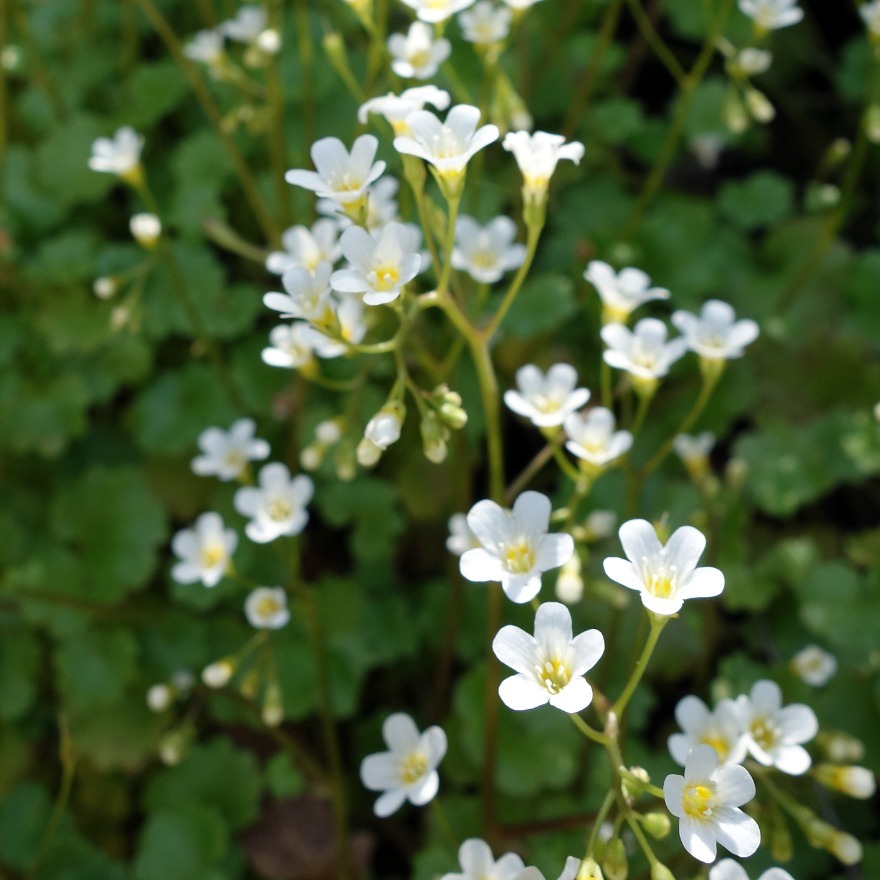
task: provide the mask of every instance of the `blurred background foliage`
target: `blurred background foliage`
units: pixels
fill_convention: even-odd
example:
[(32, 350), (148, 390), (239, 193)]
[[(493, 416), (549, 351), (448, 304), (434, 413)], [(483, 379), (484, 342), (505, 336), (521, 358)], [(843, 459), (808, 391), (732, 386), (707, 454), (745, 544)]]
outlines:
[[(217, 228), (233, 228), (258, 257), (269, 245), (240, 190), (232, 163), (174, 60), (135, 0), (5, 0), (0, 7), (0, 188), (0, 876), (46, 880), (199, 880), (331, 877), (317, 675), (302, 617), (270, 637), (286, 712), (283, 726), (267, 731), (247, 693), (203, 689), (157, 715), (144, 702), (148, 687), (236, 652), (249, 638), (240, 589), (226, 580), (213, 590), (171, 581), (169, 537), (205, 509), (217, 510), (240, 530), (230, 487), (193, 476), (189, 467), (200, 431), (248, 415), (293, 470), (318, 421), (341, 411), (340, 398), (259, 360), (273, 319), (261, 305), (262, 293), (277, 286), (260, 264), (219, 246)], [(594, 291), (580, 278), (588, 258), (639, 266), (672, 292), (671, 308), (697, 309), (707, 297), (722, 298), (762, 325), (761, 339), (727, 371), (699, 426), (717, 432), (714, 492), (700, 493), (671, 458), (646, 484), (638, 514), (709, 531), (711, 561), (727, 574), (725, 594), (675, 622), (634, 705), (628, 758), (663, 776), (674, 703), (684, 694), (738, 693), (762, 676), (780, 680), (788, 701), (810, 702), (824, 727), (861, 739), (868, 767), (880, 758), (880, 430), (871, 410), (880, 398), (880, 268), (877, 148), (860, 136), (872, 50), (853, 6), (807, 1), (805, 23), (773, 35), (774, 64), (760, 84), (778, 111), (774, 122), (731, 135), (722, 116), (729, 85), (717, 60), (697, 89), (664, 187), (632, 227), (637, 196), (677, 107), (676, 89), (625, 13), (599, 68), (588, 107), (582, 93), (608, 2), (547, 0), (530, 11), (502, 64), (542, 129), (566, 132), (587, 145), (581, 168), (559, 168), (536, 267), (504, 325), (495, 354), (504, 388), (522, 363), (573, 362), (587, 386), (598, 388), (599, 315)], [(474, 377), (464, 360), (454, 379), (472, 419), (444, 465), (426, 463), (412, 424), (376, 472), (342, 483), (329, 459), (320, 469), (303, 558), (326, 629), (334, 711), (340, 726), (357, 854), (365, 867), (378, 827), (356, 773), (361, 757), (379, 747), (379, 725), (388, 712), (404, 709), (450, 733), (441, 791), (456, 834), (477, 833), (485, 614), (482, 588), (462, 588), (444, 545), (447, 517), (482, 496), (481, 421)], [(519, 716), (502, 709), (498, 781), (503, 839), (550, 873), (581, 845), (583, 826), (559, 819), (595, 810), (605, 763), (590, 761), (567, 720), (548, 711)], [(276, 3), (283, 41), (277, 68), (283, 88), (284, 167), (308, 167), (308, 136), (354, 136), (358, 102), (321, 53), (325, 33), (342, 35), (353, 70), (365, 70), (367, 40), (344, 2)], [(131, 242), (127, 218), (145, 207), (116, 178), (87, 169), (91, 142), (125, 124), (146, 134), (144, 161), (178, 268)], [(273, 177), (261, 104), (245, 110), (234, 89), (205, 80), (276, 224), (309, 221), (312, 202)], [(408, 810), (388, 821), (370, 870), (374, 876), (427, 878), (455, 868), (455, 854), (428, 813)], [(697, 371), (683, 360), (662, 389), (633, 454), (642, 464), (678, 423), (698, 391)], [(467, 210), (483, 218), (518, 211), (518, 175), (509, 156), (493, 148), (465, 195)], [(665, 39), (687, 65), (707, 33), (700, 3), (688, 0), (647, 3)], [(599, 563), (618, 548), (612, 537), (593, 552), (574, 626), (606, 627), (613, 613)], [(868, 844), (863, 867), (843, 871), (795, 833), (794, 877), (880, 877), (880, 844)], [(236, 11), (231, 0), (156, 0), (180, 40)], [(789, 671), (788, 659), (810, 641), (835, 654), (840, 669), (827, 687), (811, 690)], [(631, 603), (620, 622), (617, 653), (602, 660), (603, 687), (620, 688), (641, 611)], [(864, 839), (877, 836), (877, 810), (821, 796), (822, 810)], [(241, 546), (236, 565), (262, 584), (282, 581), (285, 567), (271, 547)], [(541, 446), (538, 435), (508, 415), (505, 426), (511, 480)], [(454, 69), (467, 88), (478, 93), (482, 68), (453, 25)], [(378, 361), (370, 385), (351, 411), (361, 427), (388, 390), (388, 370)], [(615, 471), (597, 483), (589, 506), (622, 511), (623, 477)], [(128, 279), (116, 297), (102, 302), (91, 292), (95, 277), (122, 274)], [(748, 22), (734, 13), (725, 35), (739, 45), (748, 37)], [(717, 164), (699, 162), (693, 148), (708, 138), (720, 149)], [(528, 627), (529, 613), (508, 606), (505, 618)], [(535, 487), (552, 493), (559, 482), (545, 472)], [(444, 640), (457, 631), (453, 657), (442, 662)], [(828, 184), (843, 188), (845, 207), (829, 195)], [(840, 137), (857, 146), (836, 160)], [(401, 29), (408, 18), (395, 5), (392, 21)], [(399, 170), (386, 137), (381, 154)]]

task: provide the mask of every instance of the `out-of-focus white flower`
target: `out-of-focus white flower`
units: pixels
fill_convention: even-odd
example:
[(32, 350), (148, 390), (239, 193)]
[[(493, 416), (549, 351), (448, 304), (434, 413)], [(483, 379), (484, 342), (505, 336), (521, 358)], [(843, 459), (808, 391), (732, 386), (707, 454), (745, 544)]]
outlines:
[(398, 223), (390, 223), (377, 234), (372, 234), (360, 227), (354, 226), (348, 228), (343, 232), (340, 240), (342, 251), (349, 264), (346, 268), (334, 272), (330, 280), (332, 288), (340, 292), (362, 294), (364, 303), (368, 305), (386, 304), (398, 298), (404, 286), (418, 274), (421, 268), (421, 257), (418, 252), (419, 240), (412, 227)]
[[(748, 874), (740, 864), (731, 859), (724, 859), (712, 867), (709, 872), (708, 880), (749, 880)], [(756, 880), (793, 880), (792, 876), (782, 868), (774, 867), (763, 872)]]
[(218, 689), (224, 687), (230, 680), (235, 672), (235, 666), (228, 657), (210, 664), (203, 669), (201, 677), (204, 684), (213, 689)]
[(113, 138), (97, 138), (92, 145), (92, 153), (88, 163), (90, 168), (95, 171), (116, 174), (130, 183), (137, 183), (141, 177), (140, 155), (145, 139), (129, 126), (118, 128)]
[(318, 263), (313, 273), (302, 267), (295, 267), (285, 272), (282, 277), (282, 283), (286, 292), (269, 292), (264, 295), (263, 302), (268, 308), (281, 313), (282, 318), (297, 318), (306, 320), (313, 324), (324, 325), (332, 318), (332, 309), (330, 279), (333, 269), (329, 262)]
[(451, 53), (450, 41), (442, 37), (436, 37), (433, 28), (422, 21), (416, 21), (411, 24), (406, 34), (393, 34), (388, 37), (387, 45), (391, 58), (391, 66), (394, 73), (405, 79), (428, 79), (434, 76)]
[(540, 590), (542, 572), (561, 566), (569, 559), (574, 551), (573, 538), (567, 533), (548, 534), (551, 505), (549, 498), (537, 492), (527, 490), (516, 499), (512, 510), (505, 510), (491, 500), (478, 501), (467, 514), (467, 524), (482, 546), (466, 551), (460, 558), (460, 572), (466, 579), (474, 582), (500, 581), (506, 595), (515, 603), (529, 602)]
[(810, 768), (811, 757), (801, 744), (810, 741), (818, 731), (818, 721), (812, 709), (804, 704), (793, 704), (783, 708), (781, 690), (777, 684), (769, 680), (760, 680), (754, 684), (749, 695), (740, 695), (735, 704), (740, 727), (745, 731), (745, 739), (749, 754), (757, 761), (766, 766), (773, 766), (785, 773), (800, 776)]
[(440, 726), (431, 726), (421, 735), (412, 718), (404, 713), (394, 713), (383, 724), (382, 732), (388, 751), (369, 755), (361, 762), (360, 779), (368, 790), (383, 792), (374, 805), (374, 813), (381, 818), (391, 815), (407, 800), (419, 807), (433, 799), (439, 788), (439, 777), (436, 768), (447, 751), (447, 738)]
[(746, 47), (733, 55), (727, 62), (728, 70), (735, 76), (748, 78), (766, 72), (772, 64), (772, 54), (768, 51), (754, 47)]
[(313, 359), (314, 352), (311, 342), (312, 337), (309, 325), (301, 321), (296, 321), (289, 325), (278, 325), (271, 330), (269, 336), (270, 345), (262, 350), (261, 357), (267, 365), (290, 369), (297, 369), (310, 363)]
[(704, 359), (711, 361), (732, 359), (742, 356), (744, 348), (759, 336), (759, 326), (751, 319), (735, 320), (735, 312), (729, 304), (718, 300), (709, 300), (703, 306), (698, 316), (680, 309), (672, 314), (672, 322), (684, 336), (688, 348)]
[(93, 286), (93, 291), (96, 297), (100, 299), (105, 300), (112, 298), (119, 290), (119, 283), (117, 279), (111, 276), (103, 276), (95, 279)]
[(525, 131), (507, 132), (501, 144), (505, 150), (512, 152), (524, 179), (523, 193), (526, 200), (533, 199), (539, 202), (544, 200), (550, 180), (559, 161), (565, 159), (578, 164), (584, 154), (584, 145), (579, 142), (565, 143), (564, 136), (540, 131), (532, 133)]
[(818, 646), (811, 643), (800, 651), (792, 659), (790, 665), (794, 672), (806, 683), (815, 687), (824, 686), (837, 671), (837, 661), (835, 657)]
[(134, 239), (143, 247), (148, 250), (154, 248), (161, 234), (162, 229), (162, 225), (159, 217), (152, 213), (143, 212), (134, 214), (130, 219), (130, 230)]
[(872, 38), (876, 40), (880, 40), (880, 0), (871, 0), (871, 2), (863, 3), (859, 6), (859, 13), (863, 20)]
[(592, 689), (583, 675), (598, 662), (604, 652), (605, 643), (601, 632), (593, 628), (573, 637), (571, 615), (566, 606), (556, 602), (540, 604), (536, 613), (533, 637), (518, 627), (511, 625), (503, 626), (493, 640), (493, 651), (501, 662), (515, 670), (517, 674), (502, 681), (499, 690), (499, 695), (507, 707), (516, 710), (527, 710), (547, 703), (568, 713), (579, 713), (592, 701)]
[(617, 522), (617, 514), (611, 510), (594, 510), (587, 517), (584, 524), (584, 540), (589, 541), (597, 541), (610, 536), (613, 532)]
[[(363, 303), (357, 297), (345, 297), (337, 304), (333, 303), (332, 320), (322, 329), (310, 326), (304, 331), (304, 335), (318, 357), (328, 359), (339, 357), (348, 351), (348, 344), (357, 344), (363, 339), (367, 329), (365, 320)], [(332, 327), (339, 339), (322, 331)]]
[(576, 412), (568, 414), (564, 421), (564, 431), (569, 439), (565, 444), (568, 451), (594, 468), (601, 469), (606, 467), (626, 453), (632, 446), (633, 438), (631, 432), (624, 430), (615, 431), (615, 418), (612, 411), (603, 407), (593, 407), (584, 416)]
[(269, 463), (260, 470), (257, 487), (244, 486), (235, 493), (234, 504), (236, 511), (250, 519), (245, 528), (248, 538), (256, 543), (267, 543), (283, 535), (292, 536), (300, 533), (307, 523), (309, 516), (306, 506), (313, 496), (314, 484), (309, 477), (301, 474), (291, 478), (288, 468), (282, 463)]
[(568, 605), (572, 605), (581, 601), (584, 589), (584, 583), (582, 575), (582, 565), (579, 555), (576, 551), (572, 556), (561, 568), (557, 577), (555, 588), (557, 598)]
[(460, 556), (469, 550), (481, 547), (481, 543), (469, 528), (466, 515), (462, 513), (456, 513), (451, 516), (448, 522), (449, 535), (446, 541), (446, 548), (455, 555)]
[[(558, 878), (558, 880), (576, 880), (581, 864), (580, 858), (568, 856), (563, 871)], [(537, 868), (530, 866), (525, 868), (522, 872), (515, 876), (513, 880), (545, 880), (544, 874)]]
[(278, 629), (286, 625), (290, 619), (290, 614), (287, 604), (287, 598), (285, 590), (280, 587), (256, 587), (248, 596), (245, 603), (245, 614), (251, 626), (258, 629)]
[(465, 9), (473, 4), (475, 0), (402, 0), (403, 3), (415, 11), (419, 20), (431, 24), (445, 21), (460, 11)]
[(359, 210), (366, 199), (369, 186), (380, 177), (385, 169), (385, 161), (374, 161), (379, 142), (373, 135), (365, 134), (356, 139), (349, 154), (341, 140), (334, 137), (321, 138), (312, 145), (311, 155), (316, 171), (296, 169), (290, 170), (284, 176), (288, 183), (313, 191), (320, 197), (333, 199), (348, 212)]
[(479, 109), (470, 105), (456, 105), (449, 110), (444, 123), (437, 116), (426, 110), (416, 111), (408, 116), (406, 121), (412, 135), (394, 138), (394, 147), (398, 152), (419, 157), (430, 163), (442, 180), (458, 181), (463, 177), (468, 162), (480, 150), (497, 140), (499, 133), (498, 127), (491, 123), (477, 128), (481, 115)]
[(173, 690), (167, 683), (162, 683), (151, 686), (148, 690), (146, 700), (148, 706), (152, 712), (157, 713), (165, 711), (170, 707), (174, 700), (175, 695)]
[(752, 20), (758, 30), (767, 31), (781, 28), (795, 24), (801, 21), (803, 17), (803, 11), (797, 4), (797, 0), (739, 0), (738, 4), (740, 11)]
[(208, 428), (201, 433), (197, 441), (202, 454), (193, 459), (192, 466), (193, 472), (201, 476), (217, 476), (220, 480), (227, 481), (237, 479), (245, 469), (249, 461), (261, 460), (268, 457), (270, 450), (269, 444), (264, 440), (255, 437), (256, 425), (252, 419), (246, 418), (235, 421), (228, 432), (216, 427)]
[(723, 136), (713, 132), (705, 132), (694, 136), (689, 142), (688, 146), (702, 168), (711, 171), (717, 167), (721, 153), (727, 145)]
[[(398, 206), (395, 196), (399, 187), (398, 181), (390, 177), (382, 177), (370, 186), (366, 203), (366, 216), (360, 224), (370, 231), (376, 231), (398, 218)], [(346, 228), (354, 223), (351, 218), (346, 215), (342, 207), (334, 199), (318, 199), (316, 207), (319, 213), (332, 218), (337, 222), (340, 228)]]
[(669, 299), (670, 293), (666, 288), (652, 287), (650, 277), (639, 268), (625, 268), (616, 274), (610, 264), (595, 259), (588, 264), (583, 277), (595, 287), (603, 305), (603, 323), (625, 323), (632, 311), (648, 301)]
[(667, 775), (663, 788), (665, 803), (671, 814), (679, 819), (680, 839), (686, 850), (695, 858), (705, 863), (715, 861), (718, 842), (738, 857), (748, 857), (756, 851), (760, 843), (761, 835), (759, 825), (739, 808), (755, 796), (755, 783), (746, 769), (738, 765), (720, 765), (716, 751), (709, 745), (697, 745), (687, 756), (683, 775)]
[(281, 36), (279, 32), (271, 27), (262, 31), (258, 36), (256, 40), (256, 45), (259, 50), (267, 55), (275, 55), (280, 51), (281, 45)]
[(821, 784), (857, 799), (869, 799), (876, 793), (876, 778), (873, 771), (864, 767), (847, 765), (819, 764), (814, 768), (813, 775)]
[(674, 531), (665, 545), (661, 543), (653, 526), (643, 518), (625, 522), (618, 532), (627, 559), (612, 557), (604, 560), (604, 570), (610, 579), (628, 588), (639, 592), (644, 606), (655, 614), (667, 616), (677, 613), (687, 599), (714, 597), (723, 591), (724, 577), (721, 571), (712, 567), (695, 567), (706, 546), (706, 539), (700, 531), (690, 526), (683, 526)]
[(505, 272), (518, 268), (525, 261), (526, 249), (524, 245), (515, 243), (517, 231), (515, 223), (505, 215), (496, 217), (483, 226), (471, 217), (462, 215), (457, 218), (455, 230), (455, 244), (451, 257), (453, 267), (458, 270), (466, 271), (476, 282), (490, 284), (497, 282)]
[(666, 376), (671, 365), (683, 356), (687, 348), (687, 341), (681, 337), (667, 341), (667, 326), (659, 319), (645, 318), (637, 322), (633, 330), (621, 323), (608, 323), (601, 329), (601, 337), (608, 347), (602, 357), (608, 365), (629, 373), (637, 390), (644, 392), (652, 391), (659, 379)]
[(523, 10), (527, 9), (541, 1), (542, 0), (504, 0), (505, 4), (512, 9), (517, 10)]
[(512, 16), (509, 9), (503, 6), (495, 7), (491, 0), (480, 0), (471, 8), (461, 13), (458, 17), (458, 21), (462, 29), (464, 39), (479, 46), (488, 46), (501, 43), (508, 38)]
[(391, 445), (399, 440), (405, 416), (405, 409), (400, 401), (388, 401), (379, 412), (370, 419), (365, 429), (364, 436), (358, 446), (357, 451), (357, 457), (360, 464), (365, 467), (371, 467), (377, 463), (382, 453)]
[(509, 390), (504, 393), (504, 403), (514, 412), (529, 419), (536, 427), (543, 428), (559, 427), (567, 416), (586, 404), (591, 395), (587, 388), (576, 388), (578, 380), (576, 370), (568, 364), (555, 364), (545, 374), (534, 365), (526, 365), (516, 371), (517, 390)]
[(240, 8), (233, 19), (223, 22), (219, 27), (220, 32), (230, 39), (240, 42), (249, 44), (254, 43), (267, 26), (267, 13), (263, 7), (254, 5), (247, 5)]
[(710, 431), (704, 431), (697, 435), (680, 434), (675, 437), (673, 443), (673, 448), (685, 466), (688, 472), (696, 482), (700, 482), (708, 472), (710, 467), (709, 456), (716, 442), (715, 434)]
[(713, 712), (697, 696), (686, 696), (676, 705), (675, 717), (683, 732), (670, 735), (667, 746), (674, 761), (684, 767), (689, 752), (696, 745), (710, 745), (715, 751), (721, 764), (741, 764), (748, 752), (733, 701), (728, 699), (720, 701)]
[(224, 56), (224, 34), (218, 29), (204, 29), (195, 33), (193, 37), (184, 45), (183, 50), (184, 55), (191, 60), (203, 63), (211, 67), (216, 66)]
[(439, 110), (444, 110), (449, 106), (450, 100), (449, 93), (433, 85), (425, 85), (404, 90), (399, 96), (389, 91), (386, 95), (372, 98), (361, 105), (358, 111), (358, 119), (362, 124), (366, 124), (369, 114), (381, 115), (390, 123), (396, 136), (409, 134), (406, 118), (410, 113), (423, 109), (427, 103)]
[(480, 839), (468, 839), (460, 846), (458, 854), (462, 872), (445, 873), (439, 880), (515, 880), (516, 876), (524, 869), (524, 863), (518, 855), (511, 853), (503, 855), (496, 861), (488, 844)]
[(339, 225), (328, 218), (323, 218), (316, 221), (311, 229), (300, 224), (289, 228), (280, 236), (283, 250), (270, 253), (265, 262), (266, 269), (271, 273), (281, 275), (293, 268), (299, 267), (307, 269), (313, 274), (321, 262), (335, 263), (341, 257), (341, 248), (339, 244)]
[(219, 514), (212, 512), (200, 514), (192, 528), (179, 531), (174, 535), (171, 545), (173, 551), (180, 560), (173, 566), (171, 574), (175, 581), (184, 584), (200, 581), (207, 587), (214, 587), (223, 578), (237, 545), (238, 537), (234, 529), (226, 529)]

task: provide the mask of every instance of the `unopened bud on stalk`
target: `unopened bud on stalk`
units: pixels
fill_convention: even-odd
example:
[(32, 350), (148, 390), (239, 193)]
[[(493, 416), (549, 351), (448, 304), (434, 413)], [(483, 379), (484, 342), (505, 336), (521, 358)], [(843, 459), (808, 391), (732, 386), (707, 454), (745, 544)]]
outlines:
[(300, 463), (303, 469), (309, 471), (314, 471), (320, 466), (324, 459), (326, 448), (321, 444), (315, 443), (307, 446), (302, 449), (300, 455)]
[(257, 37), (256, 44), (260, 51), (267, 55), (274, 55), (278, 53), (281, 47), (281, 37), (277, 30), (270, 28), (261, 32)]
[(156, 713), (163, 712), (171, 706), (175, 696), (174, 690), (167, 684), (162, 683), (151, 686), (148, 691), (146, 699), (147, 704), (151, 711)]
[(645, 814), (640, 817), (641, 823), (645, 829), (653, 838), (658, 840), (662, 839), (668, 835), (671, 829), (671, 821), (669, 815), (664, 812), (657, 811)]
[(161, 221), (155, 214), (142, 212), (134, 215), (130, 218), (130, 230), (132, 235), (139, 244), (146, 249), (150, 250), (154, 248), (160, 236), (162, 229)]
[(439, 386), (431, 393), (430, 402), (437, 410), (439, 416), (444, 425), (453, 430), (459, 430), (464, 427), (467, 422), (467, 413), (462, 407), (462, 399), (460, 394), (450, 389), (444, 384)]
[(584, 584), (581, 572), (582, 567), (580, 558), (578, 553), (574, 553), (570, 559), (561, 568), (556, 584), (556, 595), (563, 602), (567, 604), (574, 604), (580, 601), (583, 595)]
[(357, 473), (357, 465), (356, 448), (353, 438), (345, 438), (340, 444), (336, 452), (335, 460), (336, 474), (339, 479), (344, 482), (349, 482), (354, 479)]
[(281, 690), (277, 681), (271, 681), (266, 688), (261, 716), (264, 723), (269, 727), (277, 727), (283, 720), (284, 714)]
[(764, 94), (755, 88), (748, 88), (745, 94), (745, 99), (748, 110), (753, 119), (760, 123), (768, 123), (775, 118), (776, 112), (772, 104)]
[(675, 880), (675, 878), (671, 871), (663, 864), (659, 862), (655, 862), (651, 868), (651, 880)]
[(94, 279), (93, 287), (94, 295), (98, 298), (104, 300), (110, 299), (117, 293), (119, 286), (117, 279), (111, 276), (105, 276)]
[(219, 660), (210, 664), (203, 669), (202, 674), (202, 681), (209, 688), (216, 689), (224, 687), (230, 680), (234, 674), (236, 669), (236, 663), (234, 659), (230, 657)]
[(614, 837), (607, 843), (602, 866), (607, 880), (626, 880), (628, 873), (628, 860), (625, 846), (620, 837)]
[(128, 307), (120, 305), (113, 309), (110, 316), (110, 326), (113, 331), (119, 331), (123, 329), (129, 324), (131, 317), (131, 313)]
[(582, 861), (575, 880), (604, 880), (604, 875), (598, 863), (591, 856)]
[(819, 764), (814, 767), (813, 773), (816, 779), (823, 785), (858, 799), (867, 799), (872, 797), (876, 790), (876, 780), (874, 774), (867, 768), (858, 766), (830, 764)]
[(259, 691), (261, 680), (260, 675), (257, 668), (251, 668), (242, 676), (238, 683), (238, 690), (246, 699), (254, 700)]
[(424, 454), (430, 461), (436, 464), (442, 463), (446, 459), (448, 451), (446, 442), (449, 435), (448, 429), (441, 422), (435, 411), (427, 410), (423, 415), (420, 425)]
[(863, 760), (865, 751), (864, 745), (860, 740), (843, 731), (821, 731), (816, 739), (827, 755), (832, 762), (839, 763), (853, 762)]
[(777, 808), (771, 811), (769, 834), (770, 849), (774, 859), (779, 862), (787, 862), (793, 857), (793, 843), (790, 828), (780, 810)]
[(728, 128), (732, 133), (739, 134), (743, 133), (749, 126), (749, 115), (744, 104), (739, 96), (735, 91), (731, 89), (728, 94), (723, 108), (725, 122)]
[(880, 143), (880, 105), (876, 104), (872, 104), (865, 113), (864, 123), (866, 134), (870, 142), (875, 144)]
[(159, 755), (162, 762), (168, 766), (174, 766), (180, 762), (186, 754), (193, 737), (192, 726), (186, 725), (168, 731), (161, 739), (159, 745)]

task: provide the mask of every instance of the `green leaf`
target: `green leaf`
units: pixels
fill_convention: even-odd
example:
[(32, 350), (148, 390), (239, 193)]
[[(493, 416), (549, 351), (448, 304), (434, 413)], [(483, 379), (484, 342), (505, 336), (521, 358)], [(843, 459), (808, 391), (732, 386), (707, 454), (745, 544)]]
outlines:
[(142, 59), (126, 84), (125, 118), (127, 124), (140, 131), (147, 130), (159, 119), (177, 106), (188, 93), (188, 88), (186, 80), (174, 61), (168, 60), (149, 62)]
[(190, 803), (175, 807), (171, 806), (152, 815), (140, 835), (137, 854), (134, 864), (134, 875), (137, 880), (218, 880), (217, 864), (228, 846), (228, 829), (220, 813), (211, 806), (198, 806)]
[(276, 798), (294, 797), (302, 793), (305, 787), (305, 782), (301, 774), (293, 764), (288, 754), (284, 752), (279, 752), (266, 763), (264, 770), (264, 777), (267, 788)]
[(718, 207), (724, 216), (745, 230), (751, 230), (779, 223), (792, 215), (794, 199), (794, 187), (791, 180), (771, 171), (758, 171), (742, 181), (731, 182), (723, 186), (719, 194)]
[(31, 708), (38, 694), (38, 683), (36, 679), (40, 666), (41, 652), (39, 643), (34, 635), (26, 631), (14, 632), (5, 632), (0, 644), (0, 717), (5, 721), (13, 721), (25, 715)]
[(531, 337), (540, 332), (553, 329), (578, 312), (578, 306), (574, 296), (574, 285), (570, 279), (559, 274), (547, 273), (527, 281), (519, 292), (501, 328), (508, 334), (522, 338)]
[(24, 782), (12, 791), (0, 804), (0, 862), (12, 868), (23, 869), (29, 866), (35, 857), (50, 816), (51, 804), (48, 794), (43, 786), (33, 782)]

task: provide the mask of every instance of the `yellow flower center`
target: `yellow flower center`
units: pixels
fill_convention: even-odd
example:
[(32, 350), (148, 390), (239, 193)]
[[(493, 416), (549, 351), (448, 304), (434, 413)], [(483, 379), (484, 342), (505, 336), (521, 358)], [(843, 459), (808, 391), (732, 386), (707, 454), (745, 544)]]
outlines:
[(717, 753), (719, 761), (724, 761), (728, 755), (730, 750), (728, 742), (723, 736), (716, 732), (710, 732), (698, 741), (702, 744), (710, 745)]
[(479, 268), (491, 268), (496, 264), (497, 260), (495, 253), (488, 249), (483, 249), (472, 252), (471, 261), (473, 265)]
[(536, 666), (536, 673), (541, 683), (551, 695), (557, 694), (568, 684), (571, 679), (571, 672), (567, 664), (563, 661), (556, 658), (546, 660), (542, 665)]
[(202, 564), (203, 568), (209, 569), (214, 567), (224, 560), (226, 556), (225, 548), (220, 544), (213, 544), (205, 547), (202, 552)]
[(750, 726), (750, 732), (753, 739), (758, 746), (764, 750), (770, 749), (775, 745), (778, 733), (777, 729), (771, 720), (764, 718), (754, 719)]
[(379, 266), (371, 274), (374, 285), (377, 290), (385, 292), (392, 290), (398, 285), (400, 278), (399, 271), (394, 266)]
[(430, 61), (430, 51), (427, 49), (422, 49), (411, 53), (410, 54), (408, 59), (411, 66), (416, 70), (424, 67)]
[(670, 574), (664, 571), (657, 573), (652, 573), (647, 580), (647, 591), (652, 595), (658, 598), (669, 598), (673, 591), (674, 572)]
[(226, 453), (223, 458), (224, 464), (230, 468), (240, 472), (244, 467), (246, 463), (245, 455), (240, 450), (234, 450)]
[(414, 783), (424, 776), (428, 768), (428, 762), (426, 756), (420, 752), (411, 752), (401, 761), (399, 769), (399, 775), (400, 779), (404, 784), (409, 785)]
[(531, 544), (527, 541), (523, 539), (513, 545), (508, 545), (505, 550), (503, 559), (505, 566), (509, 572), (517, 574), (523, 574), (532, 570), (535, 564), (535, 554)]
[(683, 803), (685, 812), (690, 816), (694, 818), (706, 818), (711, 816), (715, 805), (714, 790), (705, 785), (694, 785), (685, 789)]
[(292, 513), (292, 507), (289, 501), (285, 498), (276, 498), (269, 501), (266, 506), (267, 513), (272, 520), (278, 522), (288, 519)]
[(263, 596), (257, 604), (255, 609), (257, 616), (262, 619), (268, 619), (274, 616), (277, 612), (281, 610), (281, 603), (273, 596)]

